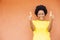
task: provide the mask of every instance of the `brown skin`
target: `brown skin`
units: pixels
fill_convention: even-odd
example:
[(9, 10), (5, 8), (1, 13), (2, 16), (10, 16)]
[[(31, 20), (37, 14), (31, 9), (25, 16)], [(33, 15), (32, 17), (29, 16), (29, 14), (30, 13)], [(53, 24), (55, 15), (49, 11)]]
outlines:
[[(37, 19), (43, 21), (45, 20), (44, 16), (45, 18), (45, 14), (43, 10), (40, 10), (39, 12), (38, 10)], [(50, 26), (49, 24), (48, 31), (50, 32), (52, 28), (52, 18), (50, 18), (49, 22), (50, 20)], [(34, 31), (35, 28), (32, 22), (32, 18), (31, 16), (30, 23), (32, 31)], [(31, 12), (30, 15), (32, 15)]]
[(41, 11), (38, 11), (37, 18), (38, 16), (38, 20), (42, 20), (43, 22), (45, 15), (43, 10), (39, 10)]

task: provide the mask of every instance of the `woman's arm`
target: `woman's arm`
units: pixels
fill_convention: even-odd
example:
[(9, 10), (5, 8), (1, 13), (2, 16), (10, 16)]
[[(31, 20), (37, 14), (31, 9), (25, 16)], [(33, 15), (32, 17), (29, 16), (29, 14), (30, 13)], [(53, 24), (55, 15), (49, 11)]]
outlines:
[(53, 22), (54, 16), (52, 13), (52, 11), (50, 11), (50, 20), (49, 18), (50, 24), (48, 28), (49, 32), (51, 31)]
[(31, 19), (30, 24), (30, 25), (33, 32), (35, 28), (32, 22), (32, 21)]
[(32, 17), (32, 13), (30, 11), (29, 17), (29, 21), (32, 31), (34, 31), (34, 29), (35, 29), (33, 24), (32, 21), (33, 21)]
[(53, 20), (51, 20), (48, 28), (49, 32), (51, 32), (52, 28)]

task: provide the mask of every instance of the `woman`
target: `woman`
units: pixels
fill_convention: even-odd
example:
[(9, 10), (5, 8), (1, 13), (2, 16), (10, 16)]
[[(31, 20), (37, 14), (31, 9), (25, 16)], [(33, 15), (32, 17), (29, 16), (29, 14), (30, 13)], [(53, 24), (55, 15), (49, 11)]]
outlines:
[(38, 5), (35, 10), (35, 15), (37, 16), (37, 20), (33, 20), (32, 17), (32, 13), (30, 11), (30, 18), (29, 16), (30, 22), (31, 27), (33, 31), (34, 36), (33, 34), (33, 40), (51, 40), (50, 37), (50, 30), (51, 32), (53, 18), (52, 11), (50, 13), (50, 19), (49, 20), (45, 20), (45, 16), (47, 15), (47, 10), (45, 6), (43, 5)]

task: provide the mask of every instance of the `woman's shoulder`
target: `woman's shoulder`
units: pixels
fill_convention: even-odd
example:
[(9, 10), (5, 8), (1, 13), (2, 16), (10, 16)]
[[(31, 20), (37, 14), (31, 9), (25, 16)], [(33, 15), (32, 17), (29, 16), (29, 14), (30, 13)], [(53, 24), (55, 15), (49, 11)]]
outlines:
[(35, 19), (32, 20), (33, 24), (34, 23), (38, 21)]
[(33, 19), (32, 21), (37, 21), (37, 19)]
[[(31, 21), (42, 21), (42, 20), (34, 19), (34, 20)], [(43, 20), (44, 21), (50, 21), (48, 20)]]
[[(35, 19), (31, 20), (37, 22), (38, 21), (42, 21), (42, 20)], [(49, 20), (43, 20), (44, 23), (45, 22), (52, 22)]]

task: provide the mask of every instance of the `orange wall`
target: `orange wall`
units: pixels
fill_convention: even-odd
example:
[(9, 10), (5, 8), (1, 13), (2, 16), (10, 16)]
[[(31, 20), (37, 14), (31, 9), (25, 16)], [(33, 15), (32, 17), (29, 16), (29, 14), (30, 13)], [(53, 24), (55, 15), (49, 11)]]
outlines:
[(54, 15), (55, 15), (55, 16), (52, 29), (51, 34), (51, 39), (54, 40), (60, 40), (60, 24), (59, 26), (60, 22), (60, 17), (59, 19), (60, 15), (60, 0), (0, 0), (0, 40), (32, 40), (32, 32), (30, 28), (28, 17), (30, 11), (34, 13), (34, 10), (36, 6), (42, 4), (46, 6), (48, 10), (48, 14), (50, 10), (52, 10)]

